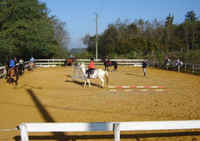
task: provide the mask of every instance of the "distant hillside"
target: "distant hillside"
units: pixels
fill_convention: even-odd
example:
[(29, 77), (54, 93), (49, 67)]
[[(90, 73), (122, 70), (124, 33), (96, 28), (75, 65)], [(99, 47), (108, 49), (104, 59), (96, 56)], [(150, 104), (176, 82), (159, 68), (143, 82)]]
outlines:
[(86, 48), (72, 48), (70, 51), (71, 54), (77, 54), (82, 53), (86, 51)]

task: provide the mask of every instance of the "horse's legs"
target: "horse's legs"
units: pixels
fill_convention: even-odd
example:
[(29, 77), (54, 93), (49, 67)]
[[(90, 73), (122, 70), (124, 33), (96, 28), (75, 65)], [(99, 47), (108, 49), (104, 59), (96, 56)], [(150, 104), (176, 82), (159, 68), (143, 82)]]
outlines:
[(88, 86), (91, 87), (91, 84), (89, 79), (85, 80), (84, 81), (84, 87), (85, 89), (88, 82)]
[(11, 82), (11, 78), (9, 76), (7, 79), (7, 83), (10, 84)]
[(18, 81), (19, 77), (17, 73), (16, 76), (15, 85), (18, 85)]
[(84, 81), (84, 89), (86, 86), (87, 81), (85, 79)]
[(108, 68), (105, 64), (105, 70), (107, 71)]
[(87, 81), (90, 88), (91, 86), (91, 84), (89, 79), (87, 79)]
[(107, 64), (106, 69), (106, 71), (109, 71), (109, 66)]
[(101, 79), (102, 84), (102, 88), (104, 88), (104, 79), (99, 77), (100, 81)]

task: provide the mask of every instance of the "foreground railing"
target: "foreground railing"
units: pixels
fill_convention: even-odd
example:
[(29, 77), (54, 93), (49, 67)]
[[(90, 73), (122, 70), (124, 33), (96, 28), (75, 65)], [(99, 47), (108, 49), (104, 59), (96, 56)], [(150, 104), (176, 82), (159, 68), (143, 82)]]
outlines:
[(143, 131), (164, 130), (183, 130), (200, 129), (200, 120), (184, 120), (182, 121), (155, 121), (135, 122), (112, 122), (82, 123), (23, 123), (19, 125), (20, 133), (21, 137), (21, 141), (29, 141), (28, 133), (31, 132), (88, 132), (107, 131), (113, 131), (114, 133), (114, 140), (116, 141), (120, 141), (120, 132), (123, 131)]

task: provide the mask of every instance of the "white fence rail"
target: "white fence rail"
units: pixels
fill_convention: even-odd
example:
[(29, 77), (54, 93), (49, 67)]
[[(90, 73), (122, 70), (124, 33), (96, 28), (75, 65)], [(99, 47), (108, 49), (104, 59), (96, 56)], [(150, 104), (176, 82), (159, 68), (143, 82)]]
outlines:
[[(41, 67), (52, 67), (61, 66), (65, 65), (66, 61), (66, 59), (35, 59), (35, 62), (36, 66)], [(142, 65), (142, 61), (144, 61), (144, 59), (110, 59), (110, 61), (115, 61), (119, 64), (117, 65), (130, 65), (136, 67), (141, 67)], [(191, 64), (185, 63), (180, 69), (176, 68), (173, 68), (177, 71), (192, 73), (200, 74), (200, 64)], [(0, 67), (0, 78), (4, 76), (5, 74), (5, 67), (1, 66)], [(101, 59), (96, 59), (95, 61), (95, 65), (103, 65), (103, 63)], [(84, 63), (88, 64), (90, 60), (88, 59), (78, 59), (75, 61), (82, 62), (86, 62)], [(155, 67), (159, 67), (161, 65), (157, 64), (151, 64), (151, 66)], [(28, 66), (28, 62), (25, 62), (25, 68), (29, 67)]]
[(7, 68), (3, 67), (0, 67), (0, 78), (2, 78), (5, 74), (5, 69)]
[(200, 129), (200, 120), (184, 120), (180, 121), (155, 121), (135, 122), (112, 122), (82, 123), (23, 123), (19, 125), (20, 133), (21, 137), (21, 141), (29, 141), (28, 132), (88, 132), (107, 131), (113, 131), (114, 133), (114, 137), (115, 141), (120, 141), (120, 131), (142, 131), (163, 130), (185, 130), (196, 129)]
[[(67, 59), (36, 59), (35, 62), (36, 66), (43, 67), (54, 67), (58, 65), (64, 65), (66, 60)], [(115, 61), (119, 64), (117, 65), (132, 65), (136, 67), (141, 67), (142, 63), (143, 60), (144, 62), (144, 59), (110, 59), (110, 61)], [(77, 62), (83, 62), (87, 64), (91, 61), (88, 59), (76, 59)], [(103, 61), (100, 59), (95, 59), (95, 65), (103, 65)]]
[(200, 64), (193, 64), (185, 63), (183, 69), (182, 67), (182, 71), (186, 72), (199, 73), (200, 73)]
[[(43, 67), (54, 67), (58, 65), (61, 66), (65, 64), (66, 60), (67, 59), (36, 59), (36, 66)], [(130, 65), (136, 67), (141, 67), (142, 65), (142, 61), (143, 63), (144, 59), (110, 59), (110, 61), (115, 61), (119, 64), (117, 65)], [(185, 63), (180, 69), (176, 68), (173, 68), (177, 71), (192, 73), (195, 73), (200, 74), (200, 64), (193, 64)], [(83, 62), (87, 64), (91, 61), (88, 59), (77, 59), (76, 61), (81, 62)], [(95, 59), (95, 65), (103, 65), (103, 63), (101, 59)], [(154, 67), (157, 65), (150, 64)], [(160, 66), (159, 64), (158, 66)]]
[(169, 66), (169, 67), (162, 65), (164, 64), (156, 63), (149, 63), (149, 65), (153, 67), (158, 68), (164, 69), (177, 71), (180, 72), (184, 72), (196, 74), (200, 74), (200, 64), (197, 64), (185, 63), (181, 66)]

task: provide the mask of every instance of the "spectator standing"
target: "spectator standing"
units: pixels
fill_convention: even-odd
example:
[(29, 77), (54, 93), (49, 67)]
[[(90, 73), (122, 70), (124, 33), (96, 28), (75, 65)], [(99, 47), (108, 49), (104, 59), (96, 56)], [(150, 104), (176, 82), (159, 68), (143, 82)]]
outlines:
[(144, 60), (142, 63), (142, 65), (144, 76), (146, 76), (146, 70), (147, 64)]

